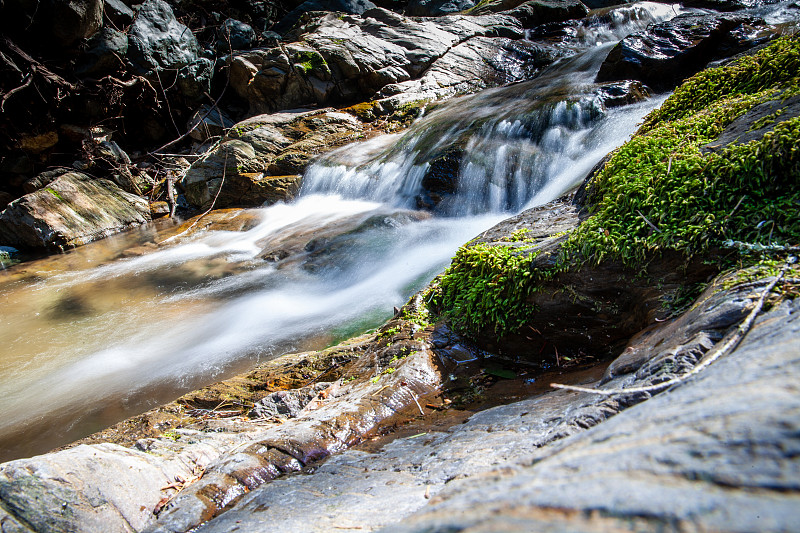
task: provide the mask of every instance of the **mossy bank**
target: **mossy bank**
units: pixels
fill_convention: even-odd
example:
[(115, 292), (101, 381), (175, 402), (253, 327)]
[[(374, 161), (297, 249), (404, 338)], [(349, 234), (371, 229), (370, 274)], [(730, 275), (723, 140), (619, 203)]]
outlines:
[[(459, 328), (489, 343), (516, 349), (515, 357), (552, 357), (569, 336), (557, 333), (564, 327), (579, 338), (566, 349), (578, 352), (585, 349), (612, 350), (615, 342), (655, 319), (664, 319), (710, 276), (733, 266), (746, 266), (770, 259), (800, 241), (800, 97), (800, 38), (782, 37), (766, 48), (721, 67), (703, 71), (681, 85), (662, 107), (649, 115), (631, 140), (614, 152), (571, 201), (564, 201), (560, 208), (569, 221), (554, 226), (542, 217), (553, 210), (534, 209), (460, 248), (449, 269), (438, 280), (431, 295), (437, 309)], [(616, 294), (599, 294), (601, 280), (610, 277)], [(556, 311), (564, 320), (551, 314), (557, 301), (573, 309)], [(633, 317), (629, 327), (614, 321), (623, 316)], [(593, 336), (598, 328), (605, 328), (602, 341)]]

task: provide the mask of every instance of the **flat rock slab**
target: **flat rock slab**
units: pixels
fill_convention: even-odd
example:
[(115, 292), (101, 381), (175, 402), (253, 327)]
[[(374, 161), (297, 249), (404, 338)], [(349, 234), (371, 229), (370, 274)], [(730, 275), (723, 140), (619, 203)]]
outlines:
[(145, 223), (150, 220), (150, 210), (146, 199), (125, 192), (112, 182), (105, 179), (93, 179), (81, 173), (66, 173), (50, 182), (46, 187), (26, 195), (10, 203), (0, 215), (0, 241), (6, 244), (28, 248), (45, 248), (54, 249), (78, 246)]
[[(797, 458), (800, 402), (795, 385), (800, 374), (800, 306), (789, 301), (760, 319), (741, 347), (684, 385), (620, 412), (632, 398), (601, 399), (585, 394), (558, 392), (484, 411), (450, 430), (395, 440), (376, 454), (352, 450), (335, 457), (309, 475), (299, 475), (271, 482), (247, 495), (234, 508), (199, 528), (203, 533), (235, 531), (329, 531), (341, 529), (396, 532), (573, 530), (600, 531), (686, 527), (690, 529), (738, 531), (792, 531), (800, 508), (800, 462)], [(591, 410), (614, 417), (567, 438), (557, 437), (569, 423), (591, 427)], [(640, 378), (618, 380), (613, 386), (641, 384)]]

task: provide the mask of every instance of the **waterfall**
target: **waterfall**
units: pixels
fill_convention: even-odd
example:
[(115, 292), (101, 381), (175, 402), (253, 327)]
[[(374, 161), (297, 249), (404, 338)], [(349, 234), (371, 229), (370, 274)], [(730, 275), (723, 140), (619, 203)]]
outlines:
[[(344, 147), (323, 157), (307, 169), (299, 199), (248, 212), (247, 231), (205, 230), (164, 248), (151, 245), (160, 236), (153, 227), (88, 245), (61, 256), (0, 270), (0, 293), (5, 305), (0, 324), (0, 372), (5, 377), (0, 384), (0, 460), (42, 452), (177, 397), (181, 393), (231, 375), (289, 350), (319, 348), (346, 335), (380, 324), (399, 305), (445, 267), (459, 245), (516, 211), (552, 200), (575, 186), (609, 150), (623, 143), (658, 99), (608, 110), (596, 94), (592, 79), (614, 38), (676, 13), (672, 6), (644, 3), (598, 14), (575, 31), (574, 50), (533, 80), (441, 103), (401, 134), (385, 135)], [(136, 245), (147, 253), (120, 258), (121, 252)]]

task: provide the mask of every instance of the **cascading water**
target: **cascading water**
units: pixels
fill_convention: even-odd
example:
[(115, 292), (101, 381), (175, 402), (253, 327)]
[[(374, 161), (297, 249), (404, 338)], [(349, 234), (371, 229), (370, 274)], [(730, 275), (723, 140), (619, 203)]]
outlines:
[[(646, 113), (658, 104), (657, 99), (617, 109), (605, 109), (590, 83), (610, 45), (602, 43), (603, 29), (623, 35), (676, 12), (671, 6), (647, 3), (624, 9), (627, 15), (606, 14), (576, 39), (575, 49), (592, 46), (554, 65), (535, 80), (442, 103), (403, 134), (383, 136), (330, 153), (307, 170), (299, 200), (247, 212), (250, 227), (245, 231), (200, 231), (166, 247), (149, 246), (140, 257), (119, 258), (132, 245), (162, 240), (164, 235), (151, 228), (88, 245), (61, 256), (15, 266), (0, 273), (0, 295), (5, 309), (0, 323), (0, 461), (47, 450), (174, 398), (180, 393), (246, 369), (256, 362), (290, 350), (319, 347), (349, 333), (379, 324), (397, 306), (444, 268), (458, 246), (512, 212), (556, 198), (576, 185), (603, 155), (623, 142)], [(444, 160), (458, 178), (446, 195), (427, 182)], [(420, 205), (433, 206), (437, 217), (416, 210)]]

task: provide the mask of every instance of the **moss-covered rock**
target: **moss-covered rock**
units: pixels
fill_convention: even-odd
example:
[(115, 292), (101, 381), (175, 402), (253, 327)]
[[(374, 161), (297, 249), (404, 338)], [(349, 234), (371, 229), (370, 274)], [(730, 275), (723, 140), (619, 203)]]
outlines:
[[(565, 229), (542, 231), (542, 210), (532, 210), (488, 240), (485, 235), (462, 248), (435, 288), (439, 309), (459, 328), (522, 357), (541, 357), (566, 345), (577, 354), (583, 350), (608, 351), (619, 341), (656, 319), (670, 316), (681, 295), (736, 260), (746, 265), (760, 260), (756, 254), (741, 257), (723, 250), (738, 242), (783, 246), (800, 242), (800, 148), (800, 118), (793, 110), (800, 68), (800, 38), (784, 38), (757, 53), (721, 68), (704, 71), (681, 86), (659, 110), (652, 112), (634, 138), (612, 154), (581, 195), (581, 214), (566, 212), (566, 205), (547, 208), (549, 213), (561, 209), (570, 220)], [(731, 127), (745, 132), (738, 136), (731, 134)]]

